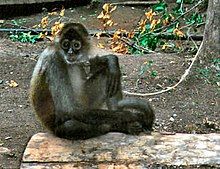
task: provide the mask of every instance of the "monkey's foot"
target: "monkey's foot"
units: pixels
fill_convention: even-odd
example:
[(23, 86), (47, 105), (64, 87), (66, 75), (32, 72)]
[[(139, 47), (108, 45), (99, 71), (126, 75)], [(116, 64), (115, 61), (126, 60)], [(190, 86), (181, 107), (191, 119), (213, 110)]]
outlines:
[(143, 127), (142, 126), (139, 122), (133, 122), (129, 124), (128, 124), (127, 128), (128, 134), (136, 135), (144, 131)]

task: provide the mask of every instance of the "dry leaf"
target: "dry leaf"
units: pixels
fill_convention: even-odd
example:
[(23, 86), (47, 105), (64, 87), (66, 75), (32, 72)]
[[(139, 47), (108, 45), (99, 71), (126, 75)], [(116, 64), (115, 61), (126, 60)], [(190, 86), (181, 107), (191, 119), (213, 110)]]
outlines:
[(50, 16), (54, 15), (58, 15), (58, 13), (56, 12), (51, 12), (47, 14)]
[(48, 33), (48, 32), (43, 33), (42, 31), (39, 36), (39, 38), (42, 38), (43, 39), (47, 37)]
[(147, 20), (146, 19), (142, 19), (139, 23), (139, 29), (143, 32), (144, 32), (146, 28), (146, 24)]
[(9, 85), (8, 83), (9, 86), (14, 88), (18, 86), (18, 83), (13, 80), (10, 80)]
[(154, 30), (156, 25), (160, 23), (161, 22), (160, 18), (159, 20), (153, 19), (155, 20), (152, 20), (150, 28), (152, 29), (150, 30)]
[(183, 32), (176, 28), (175, 30), (174, 28), (173, 34), (177, 35), (179, 37), (184, 37), (185, 35)]
[(110, 13), (111, 13), (117, 9), (117, 6), (112, 6), (112, 9), (111, 7)]
[(48, 16), (47, 16), (43, 18), (42, 18), (41, 22), (41, 26), (42, 28), (46, 28), (48, 25)]
[(54, 36), (55, 37), (59, 31), (63, 28), (64, 24), (65, 23), (56, 22), (55, 23), (51, 28), (51, 32), (52, 36)]
[(102, 8), (103, 8), (102, 12), (96, 17), (101, 20), (102, 20), (102, 21), (104, 28), (114, 26), (112, 25), (116, 25), (111, 18), (111, 13), (116, 10), (117, 7), (112, 5), (108, 3), (107, 3), (105, 4), (104, 4)]
[(60, 13), (59, 15), (62, 17), (65, 15), (65, 9), (63, 8)]
[(94, 35), (98, 38), (96, 39), (100, 39), (100, 38), (102, 34), (102, 32), (98, 32), (100, 33), (97, 33)]
[(107, 12), (109, 12), (110, 3), (105, 3), (103, 6), (103, 10)]
[(153, 16), (157, 14), (151, 10), (153, 9), (149, 10), (151, 11), (145, 13), (145, 17), (146, 16), (148, 20), (152, 21)]
[(112, 26), (114, 24), (112, 20), (109, 20), (105, 23), (109, 26)]
[(45, 38), (49, 39), (49, 41), (53, 42), (54, 41), (54, 37), (52, 36), (48, 36)]
[(101, 19), (104, 17), (104, 12), (102, 11), (98, 16), (98, 17), (96, 18)]
[(128, 33), (128, 38), (132, 39), (134, 37), (135, 33), (134, 31)]
[(103, 49), (105, 48), (104, 44), (100, 43), (99, 44), (98, 42), (97, 47)]
[(103, 19), (110, 19), (112, 17), (108, 14), (105, 14), (103, 17)]

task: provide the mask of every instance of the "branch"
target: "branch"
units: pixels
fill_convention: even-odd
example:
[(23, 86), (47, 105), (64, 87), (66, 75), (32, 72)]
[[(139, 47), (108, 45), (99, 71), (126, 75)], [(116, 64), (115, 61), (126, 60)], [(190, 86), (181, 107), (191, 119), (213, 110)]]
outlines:
[(154, 32), (156, 32), (164, 29), (169, 27), (173, 25), (182, 17), (188, 13), (201, 4), (204, 0), (200, 0), (197, 4), (188, 10), (183, 13), (179, 16), (173, 21), (172, 22), (171, 24), (164, 26), (160, 28), (154, 30)]
[(179, 20), (179, 19), (188, 13), (201, 4), (204, 0), (200, 0), (197, 4), (188, 10), (183, 13), (178, 17), (173, 21), (175, 22)]
[(177, 87), (189, 74), (192, 67), (198, 56), (199, 55), (203, 45), (203, 42), (202, 42), (196, 54), (192, 60), (192, 61), (189, 67), (187, 68), (189, 69), (186, 69), (184, 74), (183, 74), (178, 82), (174, 85), (170, 87), (166, 87), (166, 89), (156, 92), (150, 93), (139, 93), (124, 91), (122, 92), (128, 95), (139, 96), (150, 96), (159, 94), (164, 93), (173, 89)]
[(120, 39), (121, 41), (125, 43), (129, 46), (138, 50), (140, 50), (144, 51), (148, 53), (156, 53), (156, 52), (151, 50), (138, 45), (133, 42), (129, 42), (129, 40), (128, 39), (123, 37), (123, 38)]

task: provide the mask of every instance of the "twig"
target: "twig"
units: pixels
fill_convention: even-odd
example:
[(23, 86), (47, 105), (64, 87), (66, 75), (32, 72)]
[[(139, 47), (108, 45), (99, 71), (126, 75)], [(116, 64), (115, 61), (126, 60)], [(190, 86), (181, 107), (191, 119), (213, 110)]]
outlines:
[(19, 27), (17, 28), (0, 28), (0, 32), (29, 32), (29, 31), (37, 33), (45, 31), (46, 30), (41, 29), (37, 29), (31, 28), (24, 26), (16, 24), (8, 23), (4, 24), (7, 25), (11, 25), (9, 26)]
[(120, 2), (110, 3), (113, 5), (137, 5), (135, 6), (140, 5), (154, 5), (160, 2), (158, 1), (145, 1), (147, 2), (139, 1), (135, 1), (137, 2), (131, 1), (127, 1), (125, 2)]
[(148, 53), (156, 53), (156, 52), (149, 49), (143, 47), (135, 44), (135, 43), (128, 42), (129, 40), (128, 39), (123, 37), (124, 38), (119, 39), (131, 47), (137, 49), (138, 50), (142, 50)]
[(24, 28), (0, 28), (0, 32), (30, 32), (30, 31), (35, 33), (46, 32), (51, 32), (51, 30), (49, 29), (38, 29)]
[(178, 21), (179, 19), (188, 13), (201, 4), (204, 0), (200, 0), (197, 4), (188, 10), (183, 13), (174, 20), (174, 22)]
[(188, 38), (192, 41), (198, 51), (198, 45), (196, 44), (194, 40), (190, 35), (190, 33), (189, 33), (191, 28), (189, 28), (187, 32), (187, 34)]
[(124, 91), (122, 92), (128, 95), (139, 96), (150, 96), (164, 93), (168, 91), (172, 90), (178, 86), (187, 76), (189, 74), (192, 67), (198, 56), (199, 55), (203, 45), (203, 42), (202, 42), (196, 54), (192, 60), (191, 64), (190, 65), (185, 71), (185, 72), (181, 77), (179, 81), (174, 85), (170, 87), (168, 87), (165, 89), (157, 92), (149, 93), (139, 93)]

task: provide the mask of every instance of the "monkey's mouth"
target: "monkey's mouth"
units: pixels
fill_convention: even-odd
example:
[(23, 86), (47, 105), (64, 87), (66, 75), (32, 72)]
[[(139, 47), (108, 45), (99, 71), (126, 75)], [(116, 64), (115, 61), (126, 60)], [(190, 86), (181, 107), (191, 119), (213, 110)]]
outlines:
[(74, 56), (68, 56), (67, 60), (66, 58), (67, 62), (72, 63), (76, 62), (77, 60), (78, 59)]
[(89, 63), (89, 59), (86, 57), (83, 56), (85, 55), (79, 55), (76, 57), (75, 55), (71, 54), (67, 55), (67, 56), (66, 60), (67, 64), (85, 64)]

